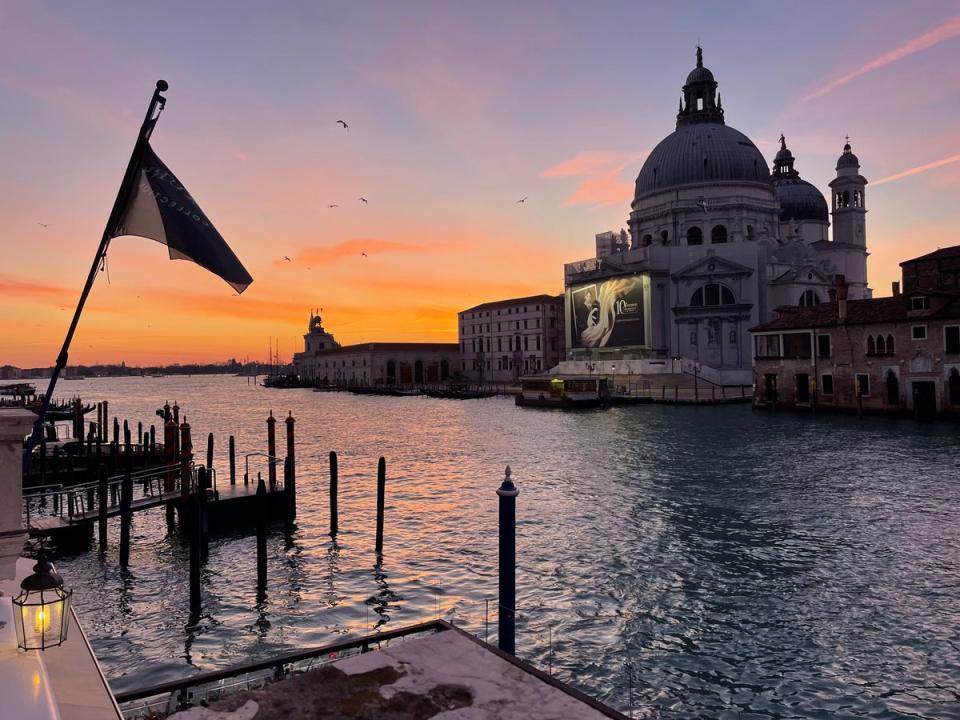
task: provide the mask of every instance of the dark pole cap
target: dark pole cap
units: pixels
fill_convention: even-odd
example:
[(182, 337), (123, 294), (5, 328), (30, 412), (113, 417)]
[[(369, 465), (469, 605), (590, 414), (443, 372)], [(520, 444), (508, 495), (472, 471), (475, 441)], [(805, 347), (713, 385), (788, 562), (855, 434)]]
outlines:
[(156, 86), (157, 90), (161, 92), (167, 91), (169, 87), (168, 83), (164, 80), (157, 80)]
[(511, 478), (511, 470), (509, 464), (505, 470), (505, 476), (501, 486), (496, 490), (499, 497), (515, 497), (519, 494), (519, 490), (516, 487)]

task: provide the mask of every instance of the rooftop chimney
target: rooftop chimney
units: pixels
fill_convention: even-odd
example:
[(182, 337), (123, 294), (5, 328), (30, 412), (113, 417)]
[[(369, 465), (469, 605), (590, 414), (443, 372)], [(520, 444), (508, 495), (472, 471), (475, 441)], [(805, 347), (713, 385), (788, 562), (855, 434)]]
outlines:
[(892, 294), (895, 298), (901, 295), (900, 287), (900, 281), (892, 281)]
[(836, 290), (838, 302), (838, 321), (845, 322), (847, 318), (847, 308), (848, 286), (845, 279), (845, 275), (841, 274), (835, 275), (836, 286)]

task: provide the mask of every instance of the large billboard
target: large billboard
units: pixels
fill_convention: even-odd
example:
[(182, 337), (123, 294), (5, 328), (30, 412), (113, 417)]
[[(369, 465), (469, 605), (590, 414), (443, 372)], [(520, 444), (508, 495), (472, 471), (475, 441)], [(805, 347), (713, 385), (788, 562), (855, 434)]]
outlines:
[(568, 294), (571, 348), (591, 348), (641, 346), (648, 345), (646, 325), (646, 289), (649, 285), (646, 275), (631, 275), (600, 280), (571, 287)]

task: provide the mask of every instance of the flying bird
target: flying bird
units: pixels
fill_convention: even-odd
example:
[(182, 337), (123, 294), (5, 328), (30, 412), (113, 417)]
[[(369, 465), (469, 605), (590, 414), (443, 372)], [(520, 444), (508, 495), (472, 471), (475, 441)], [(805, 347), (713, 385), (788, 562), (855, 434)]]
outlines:
[(45, 228), (49, 227), (49, 224), (45, 223), (42, 223), (38, 222), (38, 226), (39, 225)]
[(523, 203), (527, 200), (528, 196), (524, 196), (523, 198), (516, 201), (517, 204)]
[(284, 256), (283, 259), (283, 261), (292, 262), (290, 258), (288, 256)]
[(345, 121), (341, 120), (337, 120), (336, 122), (337, 124), (341, 124), (346, 131), (349, 131), (349, 127), (347, 123)]
[(328, 208), (336, 208), (339, 206), (336, 204), (330, 204), (329, 203)]
[(361, 252), (361, 254), (363, 257), (367, 257), (367, 254), (365, 252)]
[(359, 200), (366, 204), (368, 203), (368, 200), (366, 198), (362, 197), (360, 197)]

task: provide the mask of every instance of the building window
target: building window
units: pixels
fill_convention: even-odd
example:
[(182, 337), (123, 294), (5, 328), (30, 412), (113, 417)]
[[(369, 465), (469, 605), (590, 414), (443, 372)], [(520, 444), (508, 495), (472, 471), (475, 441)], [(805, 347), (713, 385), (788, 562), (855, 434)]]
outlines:
[(925, 296), (915, 296), (910, 298), (910, 310), (929, 310), (929, 297)]
[(536, 339), (536, 348), (538, 351), (541, 350), (541, 336), (537, 334)]
[(647, 247), (651, 245), (653, 239), (651, 234), (645, 234), (642, 239), (641, 244), (643, 247)]
[(729, 344), (733, 346), (737, 345), (737, 330), (732, 328), (729, 332)]
[(960, 354), (960, 326), (948, 326), (944, 328), (945, 340), (945, 352), (951, 354)]
[(802, 307), (812, 307), (820, 304), (820, 299), (815, 291), (809, 289), (804, 291), (800, 298), (799, 305)]
[(661, 243), (664, 245), (668, 245), (669, 235), (668, 231), (664, 230), (660, 232)]
[(888, 334), (886, 340), (886, 353), (890, 355), (894, 354), (895, 350), (894, 342), (894, 338), (892, 334)]
[(711, 243), (716, 244), (720, 244), (727, 243), (727, 238), (728, 236), (726, 227), (722, 225), (713, 226), (711, 233)]
[(900, 405), (899, 386), (899, 381), (896, 375), (892, 370), (888, 370), (885, 377), (886, 395), (886, 403), (890, 405)]
[(524, 336), (524, 349), (525, 351), (529, 350), (529, 336)]
[(872, 355), (876, 354), (876, 345), (875, 340), (873, 335), (868, 335), (866, 343), (866, 355)]
[(917, 340), (927, 340), (927, 325), (914, 325), (911, 329), (912, 339)]
[(822, 394), (829, 395), (833, 395), (833, 379), (832, 374), (823, 374), (821, 377), (821, 390)]
[(755, 356), (758, 358), (776, 358), (780, 357), (780, 335), (757, 335), (755, 338)]
[(794, 359), (807, 359), (811, 358), (811, 347), (812, 339), (810, 333), (806, 332), (785, 333), (783, 336), (783, 357)]
[(886, 348), (886, 344), (884, 336), (882, 334), (877, 336), (876, 345), (876, 350), (878, 355), (885, 355), (887, 352)]
[(953, 368), (950, 373), (948, 381), (948, 395), (950, 404), (960, 406), (960, 372), (955, 368)]
[(856, 382), (857, 394), (861, 397), (869, 397), (870, 391), (869, 374), (856, 374)]
[(831, 341), (831, 336), (826, 334), (817, 335), (817, 358), (830, 358), (832, 354)]
[(698, 342), (697, 339), (697, 335), (698, 335), (696, 330), (692, 330), (690, 333), (690, 345), (693, 346), (697, 346)]
[(732, 292), (724, 286), (717, 283), (710, 283), (695, 291), (691, 298), (690, 305), (696, 307), (706, 306), (729, 305), (735, 304), (735, 299)]
[(690, 227), (687, 231), (686, 240), (687, 238), (687, 245), (701, 245), (703, 242), (703, 235), (702, 230), (698, 227)]

